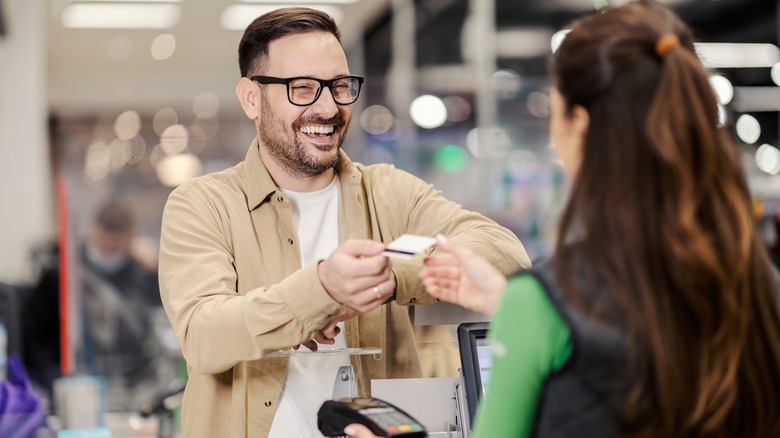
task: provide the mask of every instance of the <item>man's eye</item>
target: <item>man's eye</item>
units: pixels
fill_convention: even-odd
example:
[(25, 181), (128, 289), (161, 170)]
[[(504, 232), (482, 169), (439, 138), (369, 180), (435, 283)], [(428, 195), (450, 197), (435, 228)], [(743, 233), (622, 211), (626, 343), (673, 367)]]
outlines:
[(306, 84), (297, 84), (291, 86), (293, 90), (300, 91), (307, 91), (316, 90), (316, 87)]

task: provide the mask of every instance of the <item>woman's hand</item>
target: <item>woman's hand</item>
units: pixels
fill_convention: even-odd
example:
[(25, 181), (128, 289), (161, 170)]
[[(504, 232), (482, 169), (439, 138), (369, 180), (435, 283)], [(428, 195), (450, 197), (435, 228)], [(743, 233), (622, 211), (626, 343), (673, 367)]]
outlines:
[(437, 247), (445, 252), (428, 256), (424, 261), (425, 266), (419, 274), (428, 292), (433, 296), (443, 301), (451, 302), (472, 310), (492, 316), (496, 310), (507, 281), (503, 274), (494, 267), (484, 258), (474, 253), (469, 249), (449, 241), (439, 234)]
[(357, 438), (379, 438), (371, 432), (368, 428), (360, 424), (351, 424), (344, 428), (345, 434), (350, 437)]

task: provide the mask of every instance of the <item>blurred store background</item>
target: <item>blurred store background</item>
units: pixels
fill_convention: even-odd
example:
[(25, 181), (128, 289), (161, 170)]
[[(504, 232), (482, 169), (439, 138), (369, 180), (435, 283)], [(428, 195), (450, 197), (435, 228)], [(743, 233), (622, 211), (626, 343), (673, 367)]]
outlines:
[[(136, 219), (135, 246), (146, 257), (155, 257), (163, 205), (170, 191), (187, 178), (226, 168), (243, 159), (255, 132), (235, 99), (234, 88), (238, 80), (237, 47), (243, 29), (254, 17), (288, 2), (249, 0), (73, 0), (0, 0), (0, 233), (0, 281), (24, 293), (32, 289), (46, 267), (63, 259), (51, 251), (64, 241), (71, 242), (64, 252), (74, 260), (79, 242), (87, 235), (91, 214), (108, 200), (128, 202)], [(367, 77), (344, 147), (355, 162), (389, 162), (428, 181), (465, 207), (484, 213), (516, 232), (534, 259), (548, 254), (555, 236), (555, 218), (567, 194), (567, 182), (549, 144), (547, 60), (566, 24), (577, 16), (624, 0), (311, 0), (302, 4), (328, 11), (339, 23), (352, 72)], [(696, 30), (698, 54), (709, 68), (721, 103), (721, 121), (733, 134), (755, 198), (755, 214), (767, 244), (778, 258), (778, 223), (780, 215), (780, 48), (780, 3), (776, 0), (665, 0)], [(431, 374), (448, 374), (436, 365), (453, 357), (435, 345), (449, 340), (430, 335)], [(68, 371), (77, 372), (79, 365), (74, 357)]]

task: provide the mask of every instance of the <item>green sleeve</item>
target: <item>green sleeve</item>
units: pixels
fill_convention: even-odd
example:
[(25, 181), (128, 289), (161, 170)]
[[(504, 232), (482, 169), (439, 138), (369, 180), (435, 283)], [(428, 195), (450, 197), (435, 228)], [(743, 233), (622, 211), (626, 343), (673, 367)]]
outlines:
[(490, 379), (484, 399), (480, 403), (474, 426), (474, 438), (499, 437), (529, 437), (532, 433), (537, 404), (545, 380), (550, 373), (561, 368), (571, 354), (570, 330), (547, 296), (541, 284), (532, 275), (520, 275), (510, 279), (496, 314), (492, 320), (489, 336), (492, 347), (493, 361)]

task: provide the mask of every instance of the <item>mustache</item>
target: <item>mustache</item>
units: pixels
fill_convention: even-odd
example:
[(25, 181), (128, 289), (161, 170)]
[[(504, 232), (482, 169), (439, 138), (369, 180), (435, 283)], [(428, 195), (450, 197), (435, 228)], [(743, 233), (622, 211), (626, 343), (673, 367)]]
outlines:
[(326, 118), (318, 116), (311, 116), (303, 118), (298, 119), (294, 124), (294, 129), (299, 129), (301, 125), (308, 124), (329, 125), (333, 125), (338, 128), (339, 127), (343, 127), (346, 123), (344, 118), (341, 114), (337, 114), (331, 118)]

